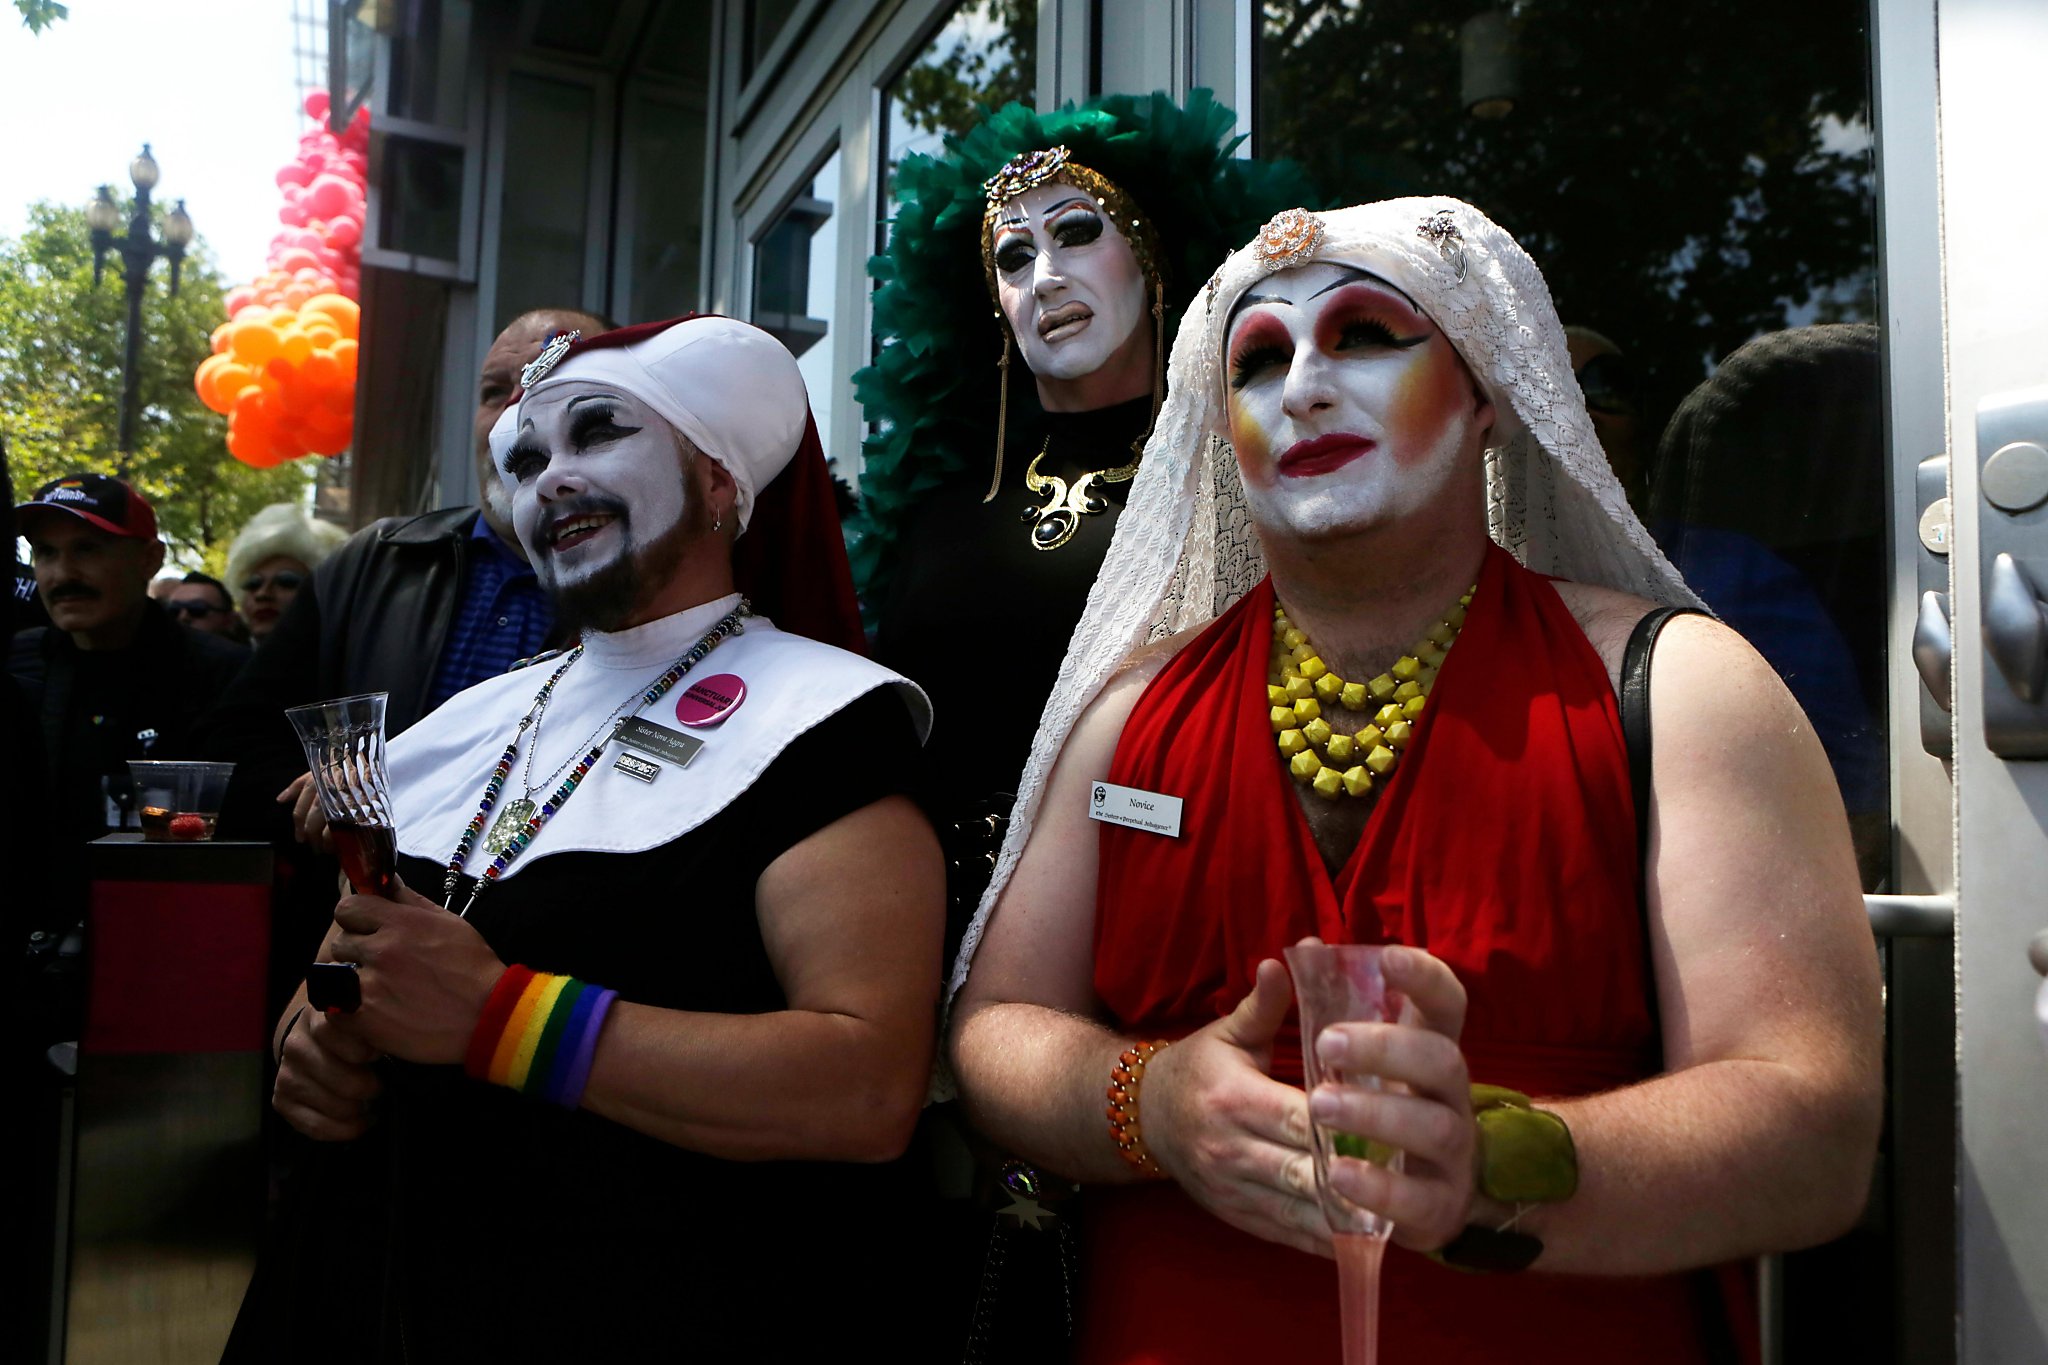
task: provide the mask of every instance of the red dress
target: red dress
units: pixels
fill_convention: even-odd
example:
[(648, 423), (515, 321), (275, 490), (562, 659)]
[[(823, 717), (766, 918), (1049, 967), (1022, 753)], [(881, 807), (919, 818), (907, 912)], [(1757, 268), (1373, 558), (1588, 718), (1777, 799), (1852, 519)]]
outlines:
[[(1464, 629), (1438, 677), (1427, 709), (1353, 856), (1334, 879), (1325, 867), (1274, 746), (1265, 691), (1274, 593), (1264, 582), (1172, 659), (1139, 700), (1123, 730), (1109, 780), (1185, 799), (1179, 838), (1102, 825), (1094, 986), (1119, 1030), (1141, 1037), (1181, 1037), (1228, 1013), (1249, 992), (1257, 964), (1301, 938), (1420, 945), (1451, 965), (1471, 998), (1463, 1045), (1473, 1078), (1552, 1098), (1596, 1093), (1655, 1074), (1660, 1061), (1643, 919), (1637, 894), (1637, 840), (1623, 734), (1606, 668), (1549, 582), (1490, 547)], [(1242, 1234), (1199, 1208), (1173, 1184), (1094, 1189), (1082, 1217), (1081, 1360), (1091, 1365), (1179, 1365), (1183, 1362), (1337, 1361), (1340, 1355), (1335, 1264)], [(1393, 1246), (1383, 1271), (1382, 1358), (1392, 1364), (1705, 1361), (1730, 1320), (1709, 1276), (1634, 1279), (1459, 1273)], [(1273, 1074), (1300, 1084), (1299, 1034), (1291, 1021), (1274, 1046)]]

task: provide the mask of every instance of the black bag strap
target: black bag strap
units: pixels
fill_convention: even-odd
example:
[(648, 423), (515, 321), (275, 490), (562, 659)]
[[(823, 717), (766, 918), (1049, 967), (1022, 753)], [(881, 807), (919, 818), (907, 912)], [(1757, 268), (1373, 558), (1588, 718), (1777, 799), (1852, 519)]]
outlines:
[(1639, 877), (1646, 854), (1653, 765), (1651, 737), (1650, 678), (1652, 655), (1657, 638), (1670, 620), (1683, 615), (1705, 615), (1699, 609), (1686, 607), (1660, 607), (1643, 616), (1633, 629), (1625, 647), (1621, 669), (1620, 712), (1636, 816)]
[[(1671, 620), (1682, 615), (1708, 615), (1694, 607), (1660, 607), (1641, 617), (1627, 641), (1622, 659), (1619, 704), (1636, 817), (1638, 905), (1647, 917), (1646, 863), (1652, 775), (1650, 684), (1652, 655), (1658, 636)], [(1715, 1270), (1694, 1271), (1690, 1285), (1701, 1306), (1700, 1320), (1706, 1325), (1708, 1359), (1730, 1365), (1741, 1359), (1730, 1320), (1735, 1301)], [(1661, 1017), (1653, 985), (1649, 1001), (1653, 1023), (1661, 1039)], [(1649, 937), (1645, 924), (1645, 952), (1649, 951)], [(1647, 978), (1654, 982), (1653, 964)]]

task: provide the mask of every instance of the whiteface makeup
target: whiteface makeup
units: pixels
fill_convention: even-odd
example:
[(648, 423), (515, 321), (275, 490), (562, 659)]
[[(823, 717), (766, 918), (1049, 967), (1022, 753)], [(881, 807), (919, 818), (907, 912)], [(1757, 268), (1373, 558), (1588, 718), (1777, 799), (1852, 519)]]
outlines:
[(1239, 299), (1225, 338), (1226, 409), (1250, 512), (1255, 522), (1305, 539), (1341, 534), (1396, 520), (1426, 505), (1446, 485), (1469, 450), (1475, 457), (1493, 420), (1491, 405), (1476, 395), (1469, 373), (1447, 338), (1400, 289), (1365, 272), (1329, 262), (1280, 271), (1257, 284)]
[(1097, 372), (1131, 341), (1149, 310), (1144, 275), (1128, 241), (1093, 197), (1064, 182), (1051, 182), (1023, 192), (1004, 205), (994, 221), (992, 243), (998, 300), (1027, 365), (1036, 376), (1058, 380), (1076, 379)]
[(601, 384), (570, 379), (539, 391), (520, 404), (517, 434), (499, 462), (500, 483), (510, 498), (514, 528), (544, 588), (562, 594), (664, 546), (684, 520), (688, 505), (686, 463), (672, 427), (642, 400)]

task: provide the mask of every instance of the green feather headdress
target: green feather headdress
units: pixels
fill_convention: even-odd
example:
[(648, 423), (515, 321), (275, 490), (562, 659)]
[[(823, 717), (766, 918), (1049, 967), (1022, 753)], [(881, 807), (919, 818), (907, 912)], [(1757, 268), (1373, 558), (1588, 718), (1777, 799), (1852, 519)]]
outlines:
[(984, 285), (981, 239), (985, 181), (1021, 153), (1065, 144), (1078, 162), (1111, 179), (1141, 206), (1159, 232), (1165, 259), (1168, 345), (1183, 308), (1223, 259), (1280, 209), (1318, 205), (1304, 173), (1291, 162), (1265, 163), (1233, 157), (1235, 115), (1200, 88), (1180, 108), (1163, 94), (1115, 95), (1041, 114), (1020, 103), (1008, 104), (962, 135), (947, 139), (945, 156), (910, 155), (896, 167), (897, 207), (888, 251), (869, 259), (869, 273), (881, 283), (872, 300), (877, 361), (854, 374), (855, 392), (874, 431), (863, 443), (860, 511), (847, 528), (856, 584), (871, 608), (893, 565), (897, 539), (908, 512), (923, 495), (969, 470), (984, 480), (994, 450), (1002, 327)]

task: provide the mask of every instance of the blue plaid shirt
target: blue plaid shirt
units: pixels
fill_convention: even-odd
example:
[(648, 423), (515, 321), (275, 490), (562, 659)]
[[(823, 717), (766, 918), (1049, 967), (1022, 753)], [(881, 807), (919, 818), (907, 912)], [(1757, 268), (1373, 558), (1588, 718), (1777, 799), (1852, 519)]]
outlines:
[(553, 622), (552, 607), (531, 568), (498, 538), (479, 513), (471, 533), (473, 545), (464, 588), (430, 695), (429, 708), (438, 707), (458, 692), (507, 671), (514, 662), (542, 651)]

